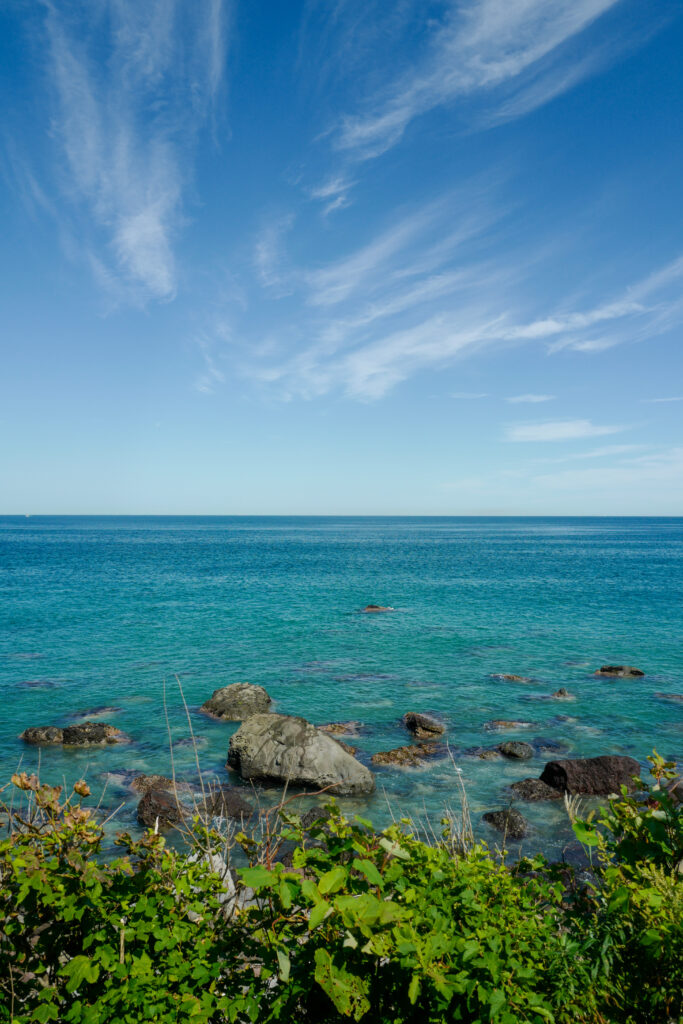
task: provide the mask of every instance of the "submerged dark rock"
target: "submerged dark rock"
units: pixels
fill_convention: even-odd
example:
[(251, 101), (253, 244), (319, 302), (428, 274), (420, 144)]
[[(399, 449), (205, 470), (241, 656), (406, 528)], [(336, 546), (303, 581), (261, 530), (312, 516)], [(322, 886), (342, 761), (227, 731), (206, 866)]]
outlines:
[(137, 820), (142, 827), (152, 828), (158, 827), (162, 831), (180, 823), (185, 815), (182, 806), (175, 795), (165, 790), (159, 789), (152, 789), (144, 795), (137, 808)]
[(640, 766), (633, 758), (621, 755), (604, 755), (599, 757), (556, 760), (547, 763), (539, 779), (558, 791), (572, 794), (605, 795), (619, 792), (623, 784), (630, 790), (636, 788), (632, 777), (640, 775)]
[(532, 681), (529, 677), (508, 673), (492, 673), (491, 678), (504, 681), (527, 683)]
[(325, 724), (317, 727), (322, 731), (334, 736), (343, 735), (357, 735), (359, 731), (363, 728), (363, 723), (359, 721), (354, 720), (345, 722), (334, 722)]
[(391, 606), (382, 606), (374, 604), (367, 604), (362, 610), (363, 613), (376, 613), (389, 612), (395, 609)]
[(503, 834), (512, 839), (521, 839), (527, 834), (527, 824), (522, 814), (518, 811), (512, 808), (502, 810), (498, 810), (484, 813), (481, 819)]
[(623, 665), (604, 665), (593, 674), (600, 676), (627, 678), (635, 678), (642, 677), (646, 674), (641, 670), (633, 666)]
[(509, 788), (516, 798), (529, 802), (534, 802), (544, 800), (554, 800), (562, 798), (562, 793), (539, 779), (533, 778), (527, 778), (513, 783)]
[(512, 759), (524, 760), (531, 759), (534, 754), (533, 747), (528, 743), (517, 741), (508, 741), (498, 745), (498, 749), (503, 756)]
[(664, 700), (670, 702), (679, 703), (683, 704), (683, 694), (663, 693), (659, 692), (654, 695), (659, 699)]
[(488, 731), (504, 731), (530, 728), (533, 723), (522, 720), (512, 720), (496, 719), (488, 721), (484, 725), (484, 729)]
[(402, 721), (406, 728), (419, 739), (432, 739), (442, 735), (445, 731), (445, 727), (433, 717), (419, 713), (409, 712), (403, 715)]
[(430, 759), (442, 754), (440, 747), (430, 743), (417, 744), (404, 746), (387, 751), (376, 752), (371, 758), (372, 763), (378, 765), (396, 765), (404, 767), (416, 767), (420, 766)]
[(156, 774), (140, 774), (135, 777), (130, 784), (130, 788), (134, 791), (143, 795), (153, 790), (159, 790), (183, 792), (187, 793), (191, 792), (191, 786), (186, 782), (176, 780)]
[(272, 701), (268, 693), (263, 687), (245, 682), (238, 682), (215, 690), (210, 698), (202, 705), (201, 710), (214, 717), (229, 721), (243, 721), (253, 715), (268, 712)]
[(222, 817), (245, 821), (249, 819), (254, 813), (254, 808), (242, 795), (237, 787), (221, 786), (210, 790), (204, 802), (202, 810), (211, 817)]

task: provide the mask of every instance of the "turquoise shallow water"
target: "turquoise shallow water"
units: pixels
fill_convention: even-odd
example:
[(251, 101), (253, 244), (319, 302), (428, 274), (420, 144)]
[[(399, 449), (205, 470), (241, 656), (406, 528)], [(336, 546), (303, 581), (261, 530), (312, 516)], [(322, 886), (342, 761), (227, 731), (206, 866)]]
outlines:
[[(126, 802), (117, 819), (122, 828), (134, 822), (134, 802), (120, 783), (129, 770), (170, 772), (169, 747), (163, 707), (165, 680), (177, 773), (193, 774), (194, 757), (175, 675), (180, 678), (197, 736), (202, 769), (226, 782), (225, 755), (233, 726), (205, 718), (197, 709), (216, 687), (243, 679), (266, 686), (280, 711), (301, 714), (316, 723), (352, 719), (365, 723), (357, 742), (361, 758), (407, 741), (399, 719), (408, 709), (437, 713), (447, 725), (450, 747), (465, 782), (478, 832), (494, 840), (480, 820), (482, 811), (506, 805), (509, 782), (538, 773), (551, 754), (540, 751), (532, 762), (481, 761), (466, 751), (510, 738), (552, 740), (574, 756), (618, 752), (644, 759), (651, 749), (683, 761), (683, 704), (663, 700), (657, 693), (683, 694), (683, 519), (425, 518), (0, 517), (0, 759), (3, 779), (18, 766), (35, 769), (40, 752), (23, 746), (17, 734), (28, 725), (61, 724), (102, 705), (116, 708), (103, 717), (130, 735), (131, 745), (77, 752), (46, 748), (40, 753), (42, 778), (72, 780), (86, 772), (95, 791), (109, 777), (104, 804)], [(420, 769), (380, 769), (375, 797), (345, 803), (384, 825), (390, 810), (438, 819), (445, 804), (458, 804), (453, 765), (442, 761)], [(558, 851), (569, 838), (561, 807), (533, 804), (524, 810), (533, 826), (527, 845)], [(601, 681), (592, 672), (604, 662), (636, 664), (648, 673), (643, 680)], [(493, 735), (483, 727), (492, 718), (521, 719), (530, 725), (517, 731)], [(365, 615), (358, 611), (369, 602), (394, 606), (391, 614)], [(533, 682), (519, 684), (493, 679), (495, 672), (530, 676)], [(560, 703), (549, 696), (564, 685), (576, 699)]]

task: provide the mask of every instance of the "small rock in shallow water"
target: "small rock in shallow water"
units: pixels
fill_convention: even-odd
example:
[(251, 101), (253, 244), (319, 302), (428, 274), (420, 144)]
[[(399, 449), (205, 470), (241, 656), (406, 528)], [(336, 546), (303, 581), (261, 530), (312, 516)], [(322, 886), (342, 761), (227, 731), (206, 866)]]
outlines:
[(76, 725), (69, 726), (63, 729), (63, 742), (65, 746), (84, 746), (112, 744), (128, 741), (126, 735), (120, 730), (106, 723), (86, 721)]
[(408, 730), (419, 739), (431, 739), (443, 734), (445, 730), (444, 726), (435, 719), (430, 716), (413, 712), (409, 712), (403, 715), (402, 721)]
[(571, 698), (569, 692), (565, 687), (561, 687), (552, 694), (552, 698), (563, 699)]
[(29, 727), (21, 733), (20, 738), (25, 742), (32, 745), (54, 745), (63, 743), (63, 732), (61, 728), (50, 726), (44, 726), (42, 727)]
[(138, 805), (137, 814), (138, 823), (143, 827), (152, 828), (156, 827), (157, 819), (159, 829), (164, 830), (182, 821), (184, 814), (182, 807), (176, 797), (168, 791), (159, 789), (153, 789), (146, 793)]
[(484, 724), (484, 729), (488, 731), (500, 731), (530, 728), (533, 723), (520, 720), (492, 720)]
[(32, 727), (25, 730), (19, 737), (31, 745), (53, 745), (62, 744), (66, 746), (84, 746), (114, 744), (128, 741), (128, 737), (120, 730), (106, 723), (86, 722), (66, 727), (62, 729), (54, 726)]
[(512, 759), (526, 760), (532, 758), (534, 754), (532, 746), (527, 743), (516, 741), (508, 741), (498, 745), (498, 750), (506, 757)]
[(376, 753), (371, 758), (372, 764), (383, 765), (395, 765), (411, 767), (421, 766), (429, 759), (439, 755), (441, 751), (431, 743), (424, 743), (401, 747)]
[(663, 693), (659, 692), (654, 695), (659, 699), (671, 702), (683, 704), (683, 694), (671, 694)]
[(211, 817), (223, 817), (238, 820), (247, 820), (255, 813), (252, 805), (245, 800), (237, 787), (222, 786), (217, 788), (210, 789), (203, 806), (202, 810)]
[(520, 812), (511, 808), (507, 809), (487, 812), (481, 818), (498, 831), (504, 834), (511, 839), (521, 839), (527, 834), (527, 825), (525, 820)]
[(498, 760), (503, 756), (497, 748), (492, 749), (477, 751), (477, 758), (484, 760)]
[(144, 795), (152, 790), (159, 790), (185, 792), (191, 792), (191, 788), (188, 783), (166, 777), (156, 774), (140, 774), (134, 778), (130, 784), (130, 787), (133, 791)]
[(492, 673), (491, 678), (504, 681), (527, 683), (532, 681), (530, 678), (514, 674), (506, 673)]
[(349, 721), (345, 722), (335, 722), (322, 725), (317, 727), (322, 731), (332, 735), (356, 735), (363, 727), (363, 723), (359, 721)]
[(633, 666), (623, 665), (604, 665), (593, 674), (601, 676), (624, 678), (635, 678), (642, 677), (646, 674), (641, 670)]
[(242, 721), (255, 714), (265, 713), (269, 711), (271, 699), (267, 692), (263, 687), (245, 682), (238, 682), (215, 690), (210, 698), (202, 705), (201, 710), (214, 717), (229, 721)]
[(395, 609), (391, 606), (382, 606), (373, 604), (369, 604), (362, 609), (362, 612), (367, 613), (374, 613), (389, 612)]
[(533, 778), (527, 778), (513, 783), (510, 787), (511, 792), (519, 799), (530, 802), (545, 800), (554, 800), (563, 798), (561, 792), (551, 787), (539, 779)]

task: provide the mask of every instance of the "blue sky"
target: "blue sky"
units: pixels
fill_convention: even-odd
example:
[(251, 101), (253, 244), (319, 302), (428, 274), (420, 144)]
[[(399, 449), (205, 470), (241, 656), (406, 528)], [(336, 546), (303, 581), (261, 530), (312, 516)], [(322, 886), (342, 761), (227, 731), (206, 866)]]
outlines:
[(11, 513), (683, 514), (683, 132), (683, 10), (679, 2), (616, 0), (295, 0), (287, 4), (261, 0), (96, 0), (29, 4), (8, 0), (0, 12), (2, 248), (1, 511)]

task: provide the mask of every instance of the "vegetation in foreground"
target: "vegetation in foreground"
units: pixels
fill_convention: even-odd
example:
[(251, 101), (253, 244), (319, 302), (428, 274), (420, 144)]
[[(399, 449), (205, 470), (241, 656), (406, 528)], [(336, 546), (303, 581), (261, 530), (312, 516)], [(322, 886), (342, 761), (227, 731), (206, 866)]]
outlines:
[[(23, 810), (5, 809), (4, 837), (0, 842), (0, 1021), (15, 1024), (52, 1021), (88, 1024), (157, 1022), (339, 1022), (348, 1020), (387, 1024), (446, 1022), (664, 1024), (683, 1021), (683, 809), (670, 792), (675, 766), (653, 756), (651, 783), (611, 801), (599, 820), (575, 820), (575, 833), (594, 855), (595, 871), (580, 883), (565, 866), (551, 866), (540, 857), (510, 865), (480, 844), (470, 843), (446, 820), (442, 840), (428, 844), (411, 835), (406, 824), (378, 833), (363, 819), (346, 820), (332, 803), (326, 816), (307, 827), (284, 806), (262, 820), (259, 834), (235, 836), (251, 866), (239, 869), (236, 893), (224, 871), (225, 836), (196, 821), (191, 852), (175, 852), (153, 831), (136, 841), (127, 835), (119, 836), (120, 858), (102, 861), (103, 829), (80, 801), (90, 793), (83, 782), (64, 800), (60, 791), (22, 773), (11, 783), (23, 792)], [(276, 860), (285, 843), (296, 844), (288, 867)]]

